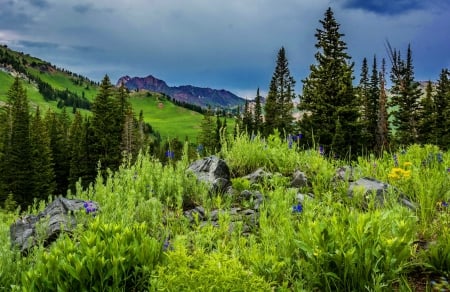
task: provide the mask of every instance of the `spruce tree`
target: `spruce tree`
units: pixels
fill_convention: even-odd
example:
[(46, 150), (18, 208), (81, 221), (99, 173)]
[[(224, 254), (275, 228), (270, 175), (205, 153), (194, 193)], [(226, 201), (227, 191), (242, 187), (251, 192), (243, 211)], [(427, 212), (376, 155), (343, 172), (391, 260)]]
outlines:
[(55, 192), (56, 186), (52, 151), (50, 145), (50, 137), (46, 126), (42, 120), (39, 107), (37, 107), (35, 114), (31, 122), (30, 141), (32, 148), (32, 176), (31, 181), (33, 185), (33, 196), (40, 199), (46, 199)]
[(385, 64), (385, 60), (383, 57), (381, 67), (381, 71), (379, 74), (379, 85), (380, 83), (379, 92), (379, 98), (377, 116), (377, 129), (375, 150), (379, 153), (382, 153), (383, 150), (387, 150), (389, 146), (389, 134), (390, 136), (388, 120), (389, 118), (387, 110), (387, 106), (388, 100), (386, 90), (386, 83), (385, 79), (386, 73)]
[(281, 134), (285, 133), (286, 135), (292, 131), (293, 125), (293, 118), (292, 114), (293, 108), (293, 100), (295, 97), (295, 80), (291, 75), (288, 66), (288, 62), (284, 46), (278, 52), (276, 67), (272, 77), (268, 94), (265, 106), (265, 134), (267, 135), (272, 134), (276, 129)]
[(362, 106), (361, 110), (362, 132), (362, 140), (367, 148), (369, 148), (370, 141), (371, 135), (369, 127), (369, 118), (370, 114), (369, 99), (369, 72), (367, 60), (368, 59), (364, 58), (362, 63), (361, 70), (361, 76), (359, 84), (357, 90)]
[(95, 143), (93, 149), (96, 159), (96, 161), (100, 161), (102, 171), (108, 169), (115, 170), (118, 168), (121, 162), (121, 149), (122, 127), (124, 118), (120, 113), (120, 108), (113, 98), (113, 87), (107, 74), (105, 76), (101, 83), (99, 91), (92, 105), (92, 111), (93, 115), (92, 120), (92, 127), (95, 138)]
[(443, 149), (449, 149), (450, 141), (450, 122), (448, 118), (450, 114), (450, 81), (449, 79), (450, 73), (448, 69), (442, 69), (439, 78), (436, 88), (436, 93), (434, 97), (435, 103), (436, 115), (436, 127), (435, 131), (437, 139), (437, 145)]
[[(317, 63), (310, 66), (310, 75), (303, 82), (303, 93), (300, 100), (299, 108), (304, 114), (300, 123), (300, 129), (309, 144), (315, 143), (322, 146), (325, 152), (332, 151), (339, 155), (340, 157), (354, 156), (360, 148), (361, 138), (360, 105), (355, 93), (352, 83), (353, 77), (353, 63), (349, 63), (350, 57), (346, 52), (347, 48), (346, 43), (342, 40), (343, 34), (339, 32), (340, 25), (336, 21), (332, 11), (329, 7), (325, 13), (324, 19), (320, 21), (322, 28), (317, 30), (315, 35), (317, 39), (316, 48), (320, 49), (315, 55)], [(337, 132), (338, 127), (343, 131)], [(342, 135), (343, 138), (337, 137)]]
[(83, 167), (81, 163), (85, 154), (82, 143), (83, 139), (83, 120), (81, 115), (79, 111), (75, 111), (75, 115), (70, 128), (69, 135), (69, 161), (70, 168), (68, 181), (70, 190), (74, 191), (77, 182), (83, 175), (82, 171)]
[(261, 135), (263, 128), (263, 122), (262, 107), (261, 100), (260, 91), (259, 87), (258, 87), (255, 99), (255, 103), (253, 115), (253, 122), (255, 134), (260, 133)]
[(17, 76), (7, 93), (7, 102), (6, 106), (7, 110), (8, 124), (5, 135), (4, 154), (0, 163), (1, 167), (2, 187), (3, 185), (2, 195), (3, 201), (12, 192), (15, 201), (22, 207), (30, 205), (33, 201), (33, 183), (31, 179), (33, 175), (32, 160), (32, 148), (30, 138), (30, 120), (28, 100), (26, 92)]
[(395, 139), (397, 146), (402, 145), (409, 145), (418, 142), (418, 118), (419, 100), (422, 94), (419, 87), (419, 83), (414, 80), (414, 68), (412, 62), (412, 52), (409, 44), (407, 51), (407, 55), (406, 60), (401, 59), (400, 53), (395, 51), (390, 53), (392, 65), (391, 76), (391, 80), (393, 84), (391, 91), (392, 95), (390, 105), (392, 112), (393, 119), (392, 123), (395, 130)]
[(422, 144), (437, 144), (436, 128), (436, 108), (433, 95), (433, 91), (432, 82), (428, 81), (425, 91), (425, 95), (420, 102), (420, 106), (418, 112), (418, 141)]
[(212, 111), (210, 107), (209, 107), (207, 112), (204, 114), (203, 119), (200, 126), (201, 130), (199, 141), (203, 146), (209, 153), (213, 153), (215, 151), (216, 141), (216, 128), (214, 124)]
[(379, 75), (377, 67), (377, 60), (375, 55), (373, 60), (371, 73), (369, 83), (367, 99), (367, 132), (369, 133), (367, 145), (367, 149), (374, 150), (376, 146), (376, 139), (377, 134), (379, 110), (380, 94), (380, 86)]
[(247, 134), (251, 135), (253, 131), (253, 115), (251, 110), (249, 107), (249, 102), (247, 99), (245, 102), (243, 115), (242, 122), (242, 130), (246, 132)]

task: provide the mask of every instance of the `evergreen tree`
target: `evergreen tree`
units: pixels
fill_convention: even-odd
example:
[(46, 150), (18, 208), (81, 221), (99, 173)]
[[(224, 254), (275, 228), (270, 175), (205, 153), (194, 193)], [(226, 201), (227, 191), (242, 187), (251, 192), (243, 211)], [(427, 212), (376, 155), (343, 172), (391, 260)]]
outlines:
[(76, 111), (69, 133), (69, 149), (70, 157), (69, 155), (70, 162), (69, 179), (68, 177), (69, 188), (74, 192), (77, 181), (79, 180), (79, 178), (83, 176), (82, 170), (83, 168), (81, 162), (85, 153), (84, 153), (82, 144), (83, 138), (83, 120), (81, 115), (79, 111)]
[(268, 94), (265, 106), (265, 134), (269, 135), (273, 133), (276, 128), (280, 134), (289, 133), (293, 127), (293, 118), (292, 114), (293, 108), (293, 100), (295, 97), (295, 80), (291, 75), (288, 66), (288, 62), (284, 47), (282, 47), (278, 53), (276, 67), (272, 77)]
[(107, 74), (101, 82), (99, 92), (95, 98), (92, 107), (92, 111), (93, 115), (92, 120), (92, 127), (95, 139), (95, 143), (93, 149), (96, 161), (100, 161), (101, 166), (101, 170), (111, 169), (116, 170), (119, 166), (121, 162), (121, 150), (122, 126), (123, 116), (120, 115), (120, 109), (113, 99), (113, 87)]
[(251, 110), (249, 107), (249, 103), (247, 99), (245, 102), (245, 103), (242, 121), (242, 130), (246, 132), (247, 134), (251, 135), (251, 134), (253, 131), (253, 115)]
[(255, 104), (253, 118), (253, 123), (255, 134), (260, 133), (262, 133), (263, 127), (263, 122), (262, 107), (261, 100), (260, 91), (259, 87), (258, 87), (255, 99)]
[(362, 139), (364, 143), (367, 148), (370, 140), (371, 132), (370, 134), (369, 123), (370, 110), (369, 107), (369, 72), (367, 60), (368, 59), (364, 58), (362, 63), (361, 70), (361, 76), (359, 84), (357, 91), (362, 104), (361, 113), (362, 127), (363, 125), (362, 132)]
[(391, 89), (392, 95), (390, 105), (392, 112), (393, 119), (392, 123), (395, 129), (395, 139), (398, 146), (399, 144), (408, 145), (418, 142), (418, 118), (419, 100), (421, 96), (421, 91), (419, 87), (419, 83), (414, 80), (414, 73), (412, 61), (412, 54), (410, 44), (407, 50), (407, 55), (406, 60), (402, 60), (398, 51), (390, 51), (390, 56), (392, 64), (391, 79), (393, 85)]
[(50, 110), (48, 110), (45, 117), (45, 121), (50, 139), (50, 145), (54, 166), (54, 170), (56, 186), (55, 193), (58, 195), (65, 195), (67, 191), (69, 182), (68, 180), (70, 172), (69, 145), (68, 131), (69, 127), (69, 120), (64, 108), (61, 114), (59, 115)]
[(7, 110), (8, 123), (7, 130), (5, 134), (4, 153), (0, 164), (3, 190), (2, 191), (2, 200), (5, 200), (8, 194), (12, 193), (16, 202), (24, 208), (33, 202), (33, 184), (30, 179), (33, 175), (32, 160), (32, 150), (30, 140), (30, 121), (28, 101), (26, 92), (17, 76), (7, 94), (7, 102), (6, 106)]
[[(299, 108), (304, 114), (300, 124), (300, 129), (310, 146), (314, 142), (322, 146), (325, 152), (331, 150), (341, 157), (345, 157), (349, 152), (353, 157), (360, 148), (361, 137), (360, 106), (352, 85), (353, 75), (353, 63), (349, 63), (350, 57), (346, 52), (347, 46), (341, 38), (345, 35), (339, 32), (340, 25), (336, 22), (332, 11), (329, 7), (325, 13), (324, 19), (320, 21), (323, 29), (318, 29), (315, 35), (318, 41), (315, 47), (320, 50), (314, 55), (318, 63), (310, 66), (311, 71), (309, 76), (303, 81), (304, 85)], [(337, 135), (342, 135), (343, 139), (335, 137)], [(337, 130), (338, 127), (343, 130), (339, 133)]]
[(443, 69), (440, 74), (438, 82), (436, 88), (436, 93), (434, 97), (436, 113), (435, 114), (436, 123), (436, 127), (435, 131), (437, 139), (437, 145), (443, 149), (449, 149), (450, 141), (450, 121), (447, 119), (450, 115), (450, 81), (449, 79), (450, 73), (448, 69)]
[(379, 110), (380, 94), (380, 86), (379, 75), (377, 67), (377, 61), (376, 56), (374, 56), (369, 84), (367, 99), (367, 131), (369, 135), (367, 143), (367, 149), (374, 150), (376, 146), (377, 140), (376, 138), (377, 134)]
[(209, 107), (207, 112), (205, 113), (202, 121), (200, 127), (201, 127), (201, 131), (199, 139), (200, 144), (202, 144), (204, 148), (205, 149), (211, 153), (215, 152), (216, 142), (216, 128), (214, 124), (212, 112), (210, 107)]
[(379, 84), (380, 82), (379, 93), (378, 114), (376, 142), (375, 150), (379, 153), (382, 153), (382, 151), (387, 149), (389, 145), (389, 129), (388, 120), (387, 103), (388, 101), (385, 86), (386, 86), (385, 77), (386, 73), (385, 64), (385, 59), (382, 59), (381, 71), (379, 74)]
[(41, 117), (39, 107), (38, 107), (33, 118), (31, 123), (30, 140), (32, 151), (32, 159), (31, 163), (32, 167), (32, 176), (30, 181), (33, 185), (33, 196), (40, 199), (46, 199), (55, 192), (56, 186), (55, 179), (54, 166), (52, 156), (52, 151), (50, 145), (50, 139), (47, 128), (44, 123)]
[(436, 127), (436, 107), (434, 102), (433, 93), (432, 82), (428, 81), (425, 92), (425, 97), (420, 101), (420, 105), (418, 113), (418, 140), (423, 144), (437, 144)]

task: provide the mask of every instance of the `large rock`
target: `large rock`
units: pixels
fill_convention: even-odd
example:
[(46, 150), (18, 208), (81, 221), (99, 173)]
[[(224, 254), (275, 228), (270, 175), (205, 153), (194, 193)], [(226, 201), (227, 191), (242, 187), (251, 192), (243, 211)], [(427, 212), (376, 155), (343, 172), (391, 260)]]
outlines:
[(307, 177), (305, 173), (298, 170), (297, 170), (293, 173), (291, 183), (290, 182), (290, 187), (297, 188), (307, 187), (308, 185), (308, 181)]
[[(373, 178), (364, 177), (359, 179), (356, 181), (350, 183), (348, 191), (348, 195), (352, 198), (356, 188), (361, 189), (364, 195), (371, 193), (375, 194), (378, 203), (382, 205), (384, 204), (384, 198), (388, 193), (389, 189), (394, 191), (399, 192), (396, 188), (386, 183), (380, 181)], [(413, 210), (416, 210), (416, 205), (407, 199), (405, 195), (400, 193), (399, 202), (403, 205)]]
[(272, 174), (268, 172), (265, 171), (264, 168), (259, 168), (252, 173), (251, 173), (243, 177), (244, 178), (249, 180), (251, 184), (260, 183), (264, 181), (264, 180), (272, 177)]
[(74, 229), (76, 225), (76, 221), (73, 212), (82, 209), (87, 213), (95, 214), (98, 209), (97, 203), (91, 201), (87, 202), (82, 200), (70, 199), (59, 197), (51, 203), (41, 212), (37, 215), (26, 215), (17, 220), (10, 227), (10, 237), (12, 247), (18, 247), (22, 253), (27, 253), (29, 249), (37, 244), (40, 239), (47, 245), (54, 241), (62, 231), (70, 231)]
[(225, 161), (215, 156), (210, 156), (194, 162), (188, 167), (188, 170), (192, 171), (196, 176), (198, 180), (206, 183), (211, 186), (211, 191), (216, 192), (226, 192), (227, 188), (231, 186), (230, 177), (230, 171), (228, 166)]

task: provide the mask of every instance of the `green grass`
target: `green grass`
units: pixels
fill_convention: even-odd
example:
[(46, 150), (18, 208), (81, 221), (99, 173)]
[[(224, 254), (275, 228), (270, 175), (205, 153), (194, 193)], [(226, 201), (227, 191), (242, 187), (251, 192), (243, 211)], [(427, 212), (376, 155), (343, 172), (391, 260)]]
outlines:
[[(368, 201), (364, 208), (356, 198), (350, 200), (347, 194), (348, 182), (338, 181), (333, 177), (337, 168), (351, 162), (328, 159), (316, 151), (289, 149), (286, 141), (273, 137), (263, 140), (242, 135), (228, 141), (219, 155), (227, 161), (234, 176), (241, 176), (259, 166), (279, 174), (253, 185), (246, 184), (245, 188), (260, 191), (266, 199), (260, 208), (258, 228), (244, 237), (235, 221), (236, 228), (230, 229), (231, 219), (228, 214), (219, 215), (218, 226), (190, 224), (183, 214), (183, 200), (191, 200), (205, 208), (205, 215), (216, 209), (228, 210), (238, 204), (231, 196), (211, 195), (206, 187), (185, 171), (190, 162), (186, 157), (179, 161), (166, 165), (148, 156), (140, 156), (134, 165), (125, 165), (105, 181), (100, 175), (95, 185), (85, 190), (78, 188), (74, 197), (98, 202), (101, 210), (94, 218), (84, 212), (75, 213), (81, 225), (70, 236), (64, 235), (48, 248), (39, 247), (23, 258), (14, 250), (9, 249), (9, 225), (17, 215), (0, 211), (0, 243), (5, 247), (0, 251), (0, 272), (0, 290), (33, 291), (44, 291), (56, 289), (138, 291), (146, 290), (155, 291), (415, 291), (418, 283), (425, 283), (427, 291), (431, 291), (433, 280), (449, 276), (450, 264), (449, 228), (450, 208), (441, 202), (450, 200), (450, 178), (446, 168), (450, 165), (450, 154), (434, 147), (414, 145), (397, 154), (400, 168), (411, 170), (410, 175), (399, 178), (389, 176), (395, 166), (391, 153), (386, 153), (381, 157), (363, 157), (352, 163), (354, 180), (368, 176), (392, 184), (419, 206), (415, 212), (399, 204), (394, 194), (387, 195), (384, 207), (374, 203), (374, 197), (369, 195), (359, 198)], [(310, 184), (299, 191), (289, 187), (290, 174), (297, 169), (305, 171)], [(315, 199), (305, 199), (302, 213), (293, 213), (292, 208), (296, 203), (297, 191), (314, 194)], [(243, 188), (242, 180), (234, 179), (237, 188)], [(170, 238), (170, 247), (164, 251), (163, 245)], [(41, 204), (31, 212), (36, 213), (43, 208)], [(450, 288), (442, 280), (439, 287)], [(435, 157), (442, 152), (442, 160)]]
[(148, 94), (145, 92), (141, 92), (137, 93), (132, 93), (131, 96), (130, 101), (137, 116), (142, 109), (145, 121), (149, 123), (154, 129), (160, 133), (162, 139), (171, 139), (176, 137), (182, 141), (187, 137), (191, 142), (196, 143), (197, 141), (197, 137), (200, 131), (200, 125), (203, 118), (203, 115), (175, 105), (171, 102), (164, 98), (159, 94)]

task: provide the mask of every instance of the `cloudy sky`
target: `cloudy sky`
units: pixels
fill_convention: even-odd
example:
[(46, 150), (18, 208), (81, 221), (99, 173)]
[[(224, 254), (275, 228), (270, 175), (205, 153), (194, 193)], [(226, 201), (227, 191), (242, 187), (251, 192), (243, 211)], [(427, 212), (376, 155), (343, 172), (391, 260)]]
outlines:
[(355, 63), (355, 83), (359, 80), (360, 61), (365, 57), (371, 59), (375, 53), (378, 58), (386, 57), (386, 40), (405, 54), (408, 43), (412, 46), (416, 80), (436, 80), (442, 68), (450, 68), (450, 0), (175, 0), (0, 0), (0, 43), (48, 61), (56, 65), (98, 81), (107, 73), (113, 82), (123, 75), (138, 76), (152, 75), (165, 81), (171, 86), (190, 84), (198, 86), (230, 90), (243, 97), (254, 97), (257, 87), (266, 92), (274, 69), (277, 52), (281, 46), (285, 46), (291, 73), (297, 81), (297, 90), (300, 94), (303, 79), (309, 74), (309, 66), (315, 62), (314, 55), (316, 51), (314, 34), (327, 8), (332, 7), (348, 47), (348, 52)]

